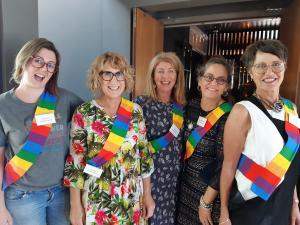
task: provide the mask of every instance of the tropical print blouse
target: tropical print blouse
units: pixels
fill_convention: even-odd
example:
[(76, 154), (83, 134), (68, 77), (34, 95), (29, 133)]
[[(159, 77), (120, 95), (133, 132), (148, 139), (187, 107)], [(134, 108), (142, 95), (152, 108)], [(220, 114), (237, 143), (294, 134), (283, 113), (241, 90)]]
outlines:
[(141, 208), (140, 201), (143, 189), (142, 183), (142, 179), (150, 176), (154, 169), (150, 151), (147, 146), (146, 131), (145, 124), (141, 107), (135, 103), (133, 114), (125, 140), (120, 149), (112, 159), (100, 167), (103, 171), (99, 179), (83, 172), (87, 160), (92, 158), (97, 155), (104, 145), (114, 121), (115, 117), (112, 118), (105, 114), (104, 109), (94, 101), (85, 103), (78, 107), (73, 116), (71, 127), (71, 133), (70, 154), (67, 158), (65, 168), (64, 185), (76, 188), (83, 189), (83, 201), (86, 213), (86, 224), (97, 225), (108, 225), (126, 224), (131, 225), (140, 224), (144, 224), (141, 214)]

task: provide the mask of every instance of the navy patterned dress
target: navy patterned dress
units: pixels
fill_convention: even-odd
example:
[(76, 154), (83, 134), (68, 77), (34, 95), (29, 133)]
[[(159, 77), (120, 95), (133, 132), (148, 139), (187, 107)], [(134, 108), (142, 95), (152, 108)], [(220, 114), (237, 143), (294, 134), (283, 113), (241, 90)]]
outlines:
[[(223, 135), (225, 122), (229, 114), (227, 113), (223, 115), (201, 140), (197, 145), (193, 154), (186, 160), (182, 174), (182, 178), (180, 186), (178, 206), (177, 225), (201, 225), (198, 214), (198, 208), (201, 194), (203, 195), (208, 185), (216, 190), (219, 190), (219, 181), (223, 158)], [(186, 141), (193, 130), (197, 125), (198, 116), (206, 117), (210, 112), (203, 111), (200, 107), (200, 99), (194, 99), (188, 102), (186, 109), (184, 131), (184, 140)], [(213, 203), (212, 218), (214, 224), (218, 224), (220, 212), (220, 200), (219, 194)]]
[[(178, 192), (178, 188), (179, 176), (181, 172), (182, 166), (183, 151), (182, 144), (182, 133), (180, 133), (178, 137), (172, 141), (168, 147), (153, 155), (154, 165), (155, 169), (151, 176), (152, 190), (152, 195), (156, 204), (154, 215), (150, 219), (149, 224), (154, 225), (171, 225), (175, 224), (175, 215)], [(144, 117), (146, 124), (148, 141), (156, 139), (166, 134), (169, 130), (172, 124), (172, 103), (164, 103), (152, 100), (150, 98), (143, 96), (139, 96), (134, 100), (143, 108)]]

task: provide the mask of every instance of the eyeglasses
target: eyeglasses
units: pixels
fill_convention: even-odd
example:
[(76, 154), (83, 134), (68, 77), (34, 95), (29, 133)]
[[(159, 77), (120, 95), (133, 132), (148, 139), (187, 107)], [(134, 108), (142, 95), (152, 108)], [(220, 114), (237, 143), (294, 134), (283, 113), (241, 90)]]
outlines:
[(125, 79), (125, 77), (123, 73), (119, 71), (115, 73), (108, 71), (103, 71), (98, 74), (101, 76), (103, 80), (107, 81), (111, 81), (115, 75), (117, 81), (124, 81)]
[(269, 67), (271, 68), (273, 72), (278, 73), (282, 72), (284, 70), (285, 66), (286, 65), (282, 62), (274, 62), (270, 65), (265, 64), (267, 63), (262, 63), (256, 64), (251, 67), (253, 67), (255, 72), (258, 74), (265, 74), (269, 68)]
[(45, 63), (46, 64), (46, 68), (48, 72), (53, 73), (55, 72), (57, 68), (56, 69), (56, 65), (55, 63), (51, 61), (46, 63), (42, 57), (38, 56), (34, 57), (35, 56), (31, 56), (31, 65), (36, 68), (40, 68), (44, 67)]
[(226, 83), (227, 83), (227, 79), (223, 77), (219, 77), (215, 78), (212, 74), (204, 74), (204, 75), (200, 77), (204, 78), (205, 81), (209, 83), (213, 82), (213, 80), (216, 80), (216, 82), (218, 85), (222, 85)]

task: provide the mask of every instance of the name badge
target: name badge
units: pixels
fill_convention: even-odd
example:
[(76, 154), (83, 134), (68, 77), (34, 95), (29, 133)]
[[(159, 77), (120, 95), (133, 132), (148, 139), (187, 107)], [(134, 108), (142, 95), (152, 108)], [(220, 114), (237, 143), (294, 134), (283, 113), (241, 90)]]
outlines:
[(293, 115), (289, 114), (289, 122), (298, 128), (300, 128), (300, 118), (299, 120), (298, 116)]
[(174, 135), (172, 136), (177, 137), (178, 136), (180, 131), (177, 126), (173, 124), (170, 129), (170, 132)]
[(199, 116), (197, 123), (198, 126), (204, 127), (206, 123), (207, 119), (204, 117)]
[(36, 122), (38, 126), (47, 124), (51, 124), (56, 123), (55, 117), (54, 113), (50, 113), (46, 114), (36, 115), (35, 118)]
[(99, 178), (101, 175), (103, 171), (102, 169), (98, 168), (88, 164), (86, 164), (86, 165), (83, 172), (87, 174), (91, 175), (97, 178)]

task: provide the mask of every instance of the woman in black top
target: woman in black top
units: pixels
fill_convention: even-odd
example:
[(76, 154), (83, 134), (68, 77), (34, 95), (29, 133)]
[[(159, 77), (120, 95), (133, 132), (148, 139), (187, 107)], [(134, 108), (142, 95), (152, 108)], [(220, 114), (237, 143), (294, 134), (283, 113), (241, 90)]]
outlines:
[[(182, 176), (180, 188), (178, 208), (177, 223), (182, 225), (217, 224), (219, 220), (220, 201), (218, 196), (219, 184), (219, 179), (223, 156), (223, 130), (227, 116), (226, 112), (203, 137), (196, 146), (194, 152), (189, 158), (185, 160), (185, 165)], [(197, 77), (199, 91), (200, 89), (201, 99), (193, 99), (188, 102), (186, 109), (184, 132), (184, 140), (186, 142), (194, 129), (199, 126), (203, 126), (198, 122), (204, 118), (216, 108), (225, 102), (222, 96), (227, 93), (228, 85), (228, 79), (230, 68), (225, 59), (220, 57), (212, 57), (200, 70)]]

